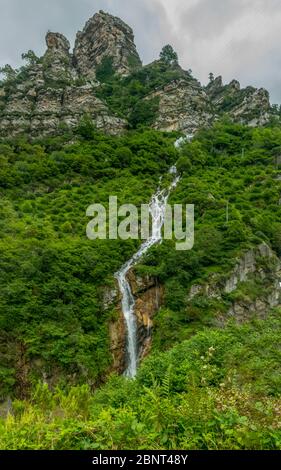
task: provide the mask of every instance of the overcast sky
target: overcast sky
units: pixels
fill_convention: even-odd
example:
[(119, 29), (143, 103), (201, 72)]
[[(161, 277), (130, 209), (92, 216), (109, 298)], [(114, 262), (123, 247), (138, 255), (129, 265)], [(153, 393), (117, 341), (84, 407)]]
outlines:
[(14, 66), (20, 65), (21, 53), (31, 49), (41, 55), (45, 49), (44, 35), (48, 30), (64, 33), (73, 45), (76, 32), (82, 29), (87, 19), (100, 9), (121, 17), (125, 21), (133, 27), (138, 50), (144, 63), (148, 63), (157, 58), (163, 45), (171, 43), (178, 53), (180, 64), (187, 69), (191, 68), (195, 77), (206, 84), (209, 72), (222, 76), (225, 83), (236, 77), (243, 86), (250, 85), (267, 88), (270, 92), (272, 103), (281, 103), (281, 0), (275, 0), (0, 0), (0, 66), (9, 63)]

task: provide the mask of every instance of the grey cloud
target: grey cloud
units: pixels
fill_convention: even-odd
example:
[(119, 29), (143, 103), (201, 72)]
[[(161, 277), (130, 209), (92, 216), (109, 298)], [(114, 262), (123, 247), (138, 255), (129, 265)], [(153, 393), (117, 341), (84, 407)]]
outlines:
[(132, 0), (129, 4), (128, 0), (120, 0), (116, 1), (110, 0), (47, 0), (24, 0), (0, 0), (1, 19), (0, 24), (0, 60), (1, 66), (8, 61), (13, 65), (19, 65), (21, 53), (33, 48), (37, 54), (43, 54), (45, 47), (44, 36), (47, 30), (57, 31), (66, 35), (73, 45), (76, 32), (83, 27), (85, 23), (93, 14), (102, 9), (120, 17), (134, 27), (138, 49), (146, 62), (153, 59), (152, 54), (154, 50), (160, 47), (161, 35), (164, 36), (165, 28), (163, 24), (165, 20), (165, 13), (161, 5), (157, 1), (141, 0)]
[(182, 13), (180, 23), (181, 28), (188, 28), (188, 33), (198, 40), (202, 37), (216, 37), (224, 32), (228, 28), (230, 23), (234, 22), (238, 18), (243, 15), (244, 11), (250, 7), (251, 2), (247, 0), (225, 0), (221, 1), (207, 0), (199, 0), (196, 4), (189, 7), (187, 1), (186, 9)]

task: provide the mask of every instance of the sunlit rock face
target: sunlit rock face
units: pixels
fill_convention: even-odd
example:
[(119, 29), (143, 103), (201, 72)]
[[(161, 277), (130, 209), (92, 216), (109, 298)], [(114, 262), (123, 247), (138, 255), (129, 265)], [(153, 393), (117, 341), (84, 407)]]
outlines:
[(137, 67), (141, 66), (141, 62), (134, 43), (134, 37), (133, 30), (126, 24), (118, 18), (101, 11), (88, 20), (82, 32), (77, 33), (74, 51), (74, 62), (80, 74), (89, 78), (95, 78), (96, 74), (96, 68), (102, 63), (103, 59), (108, 58), (112, 59), (112, 66), (114, 71), (118, 74), (123, 76), (128, 74)]

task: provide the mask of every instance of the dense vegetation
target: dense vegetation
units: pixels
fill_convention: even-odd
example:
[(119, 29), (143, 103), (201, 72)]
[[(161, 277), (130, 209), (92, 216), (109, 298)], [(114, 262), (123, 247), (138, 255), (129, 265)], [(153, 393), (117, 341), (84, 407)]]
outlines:
[[(173, 146), (176, 135), (138, 129), (116, 139), (97, 132), (85, 121), (74, 136), (47, 139), (31, 143), (26, 139), (3, 141), (0, 146), (1, 242), (0, 378), (2, 399), (12, 396), (14, 403), (5, 402), (0, 411), (0, 447), (11, 449), (143, 449), (280, 449), (280, 308), (261, 318), (245, 318), (243, 324), (227, 321), (226, 312), (235, 298), (227, 293), (218, 299), (201, 294), (189, 299), (190, 286), (207, 283), (214, 275), (219, 282), (227, 279), (242, 252), (265, 242), (277, 255), (281, 255), (280, 155), (281, 151), (281, 128), (277, 127), (255, 129), (223, 122), (198, 133), (192, 143), (186, 143), (178, 153)], [(93, 202), (107, 203), (109, 194), (117, 194), (121, 202), (146, 203), (157, 186), (158, 179), (176, 160), (183, 177), (169, 202), (195, 204), (196, 233), (193, 251), (176, 251), (172, 241), (166, 241), (151, 250), (137, 268), (138, 273), (154, 275), (165, 288), (165, 302), (155, 318), (152, 354), (143, 362), (135, 382), (113, 375), (109, 378), (111, 359), (109, 347), (108, 322), (117, 316), (114, 309), (104, 310), (102, 295), (104, 287), (113, 285), (113, 273), (135, 251), (138, 241), (90, 241), (85, 238), (86, 209)], [(252, 298), (262, 296), (268, 287), (266, 280), (261, 287), (254, 278), (238, 286), (235, 297)], [(270, 279), (271, 266), (262, 258), (260, 262)]]
[(65, 143), (60, 139), (52, 139), (31, 144), (26, 140), (2, 143), (0, 147), (1, 161), (0, 175), (1, 197), (1, 292), (0, 339), (1, 349), (0, 387), (2, 398), (13, 389), (23, 396), (28, 392), (31, 367), (34, 380), (45, 368), (45, 375), (55, 376), (57, 381), (66, 376), (69, 380), (96, 383), (110, 366), (109, 341), (107, 323), (115, 312), (103, 312), (102, 301), (103, 287), (113, 284), (113, 274), (135, 250), (137, 241), (101, 240), (93, 242), (86, 238), (86, 227), (89, 220), (86, 216), (86, 208), (94, 202), (103, 203), (106, 207), (110, 195), (117, 195), (121, 204), (129, 202), (137, 204), (148, 201), (157, 184), (161, 172), (169, 167), (176, 157), (171, 137), (150, 131), (129, 134), (125, 137), (113, 138), (94, 132), (85, 122), (78, 131), (84, 136), (71, 143)]
[(190, 72), (184, 72), (173, 58), (176, 52), (168, 51), (168, 58), (165, 59), (166, 55), (160, 60), (156, 61), (151, 64), (136, 70), (127, 77), (120, 77), (111, 73), (110, 72), (108, 59), (103, 63), (98, 71), (98, 75), (102, 85), (97, 89), (96, 93), (98, 97), (104, 100), (112, 111), (121, 117), (128, 119), (130, 128), (135, 128), (139, 125), (150, 125), (154, 120), (158, 110), (159, 103), (157, 98), (150, 98), (149, 94), (164, 85), (176, 79), (183, 78), (188, 81), (196, 82)]
[(0, 422), (0, 448), (5, 449), (196, 449), (280, 449), (281, 443), (280, 416), (280, 374), (277, 369), (280, 365), (280, 313), (264, 321), (257, 321), (244, 326), (230, 326), (224, 330), (207, 329), (167, 352), (155, 354), (145, 361), (135, 382), (121, 377), (112, 377), (105, 386), (93, 394), (86, 385), (74, 387), (67, 392), (57, 389), (52, 393), (46, 384), (37, 386), (29, 402), (15, 401), (12, 410), (7, 419)]

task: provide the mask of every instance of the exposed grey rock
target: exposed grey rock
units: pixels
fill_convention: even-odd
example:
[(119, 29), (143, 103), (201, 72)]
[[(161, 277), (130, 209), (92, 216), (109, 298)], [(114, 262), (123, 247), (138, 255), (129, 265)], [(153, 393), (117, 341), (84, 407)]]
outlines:
[(239, 263), (235, 268), (230, 278), (226, 282), (224, 290), (227, 293), (231, 293), (236, 289), (239, 282), (244, 282), (247, 278), (249, 273), (255, 272), (256, 268), (256, 264), (254, 250), (249, 250), (251, 251), (246, 252), (239, 262)]
[(34, 101), (27, 96), (21, 93), (16, 93), (12, 95), (11, 95), (8, 100), (5, 108), (5, 112), (7, 115), (17, 113), (19, 113), (23, 115), (30, 115), (33, 109), (34, 105)]
[(80, 74), (88, 78), (94, 79), (96, 74), (96, 67), (101, 64), (104, 58), (112, 58), (113, 69), (120, 75), (128, 75), (136, 66), (141, 66), (141, 62), (134, 43), (134, 35), (131, 28), (118, 18), (101, 11), (88, 20), (82, 32), (78, 32), (76, 39), (74, 51), (74, 62)]
[(30, 125), (30, 132), (32, 136), (36, 136), (38, 135), (38, 131), (40, 128), (40, 135), (45, 136), (53, 135), (56, 134), (58, 129), (60, 125), (60, 118), (54, 114), (52, 115), (40, 115), (32, 117)]
[(218, 116), (225, 113), (232, 119), (237, 122), (248, 124), (252, 126), (264, 125), (270, 120), (270, 104), (268, 91), (262, 88), (257, 89), (251, 86), (241, 90), (240, 84), (237, 80), (233, 80), (227, 85), (223, 85), (222, 78), (218, 77), (209, 83), (205, 89), (213, 107), (214, 114)]
[[(113, 70), (123, 77), (142, 65), (134, 43), (134, 37), (132, 29), (118, 18), (100, 11), (87, 22), (82, 32), (78, 32), (73, 54), (70, 53), (70, 43), (62, 34), (50, 32), (46, 35), (47, 50), (42, 59), (27, 66), (24, 72), (25, 78), (15, 82), (12, 87), (0, 83), (0, 136), (11, 136), (26, 132), (33, 136), (52, 135), (60, 132), (61, 123), (74, 128), (85, 114), (91, 119), (97, 128), (114, 135), (122, 133), (128, 126), (127, 121), (113, 114), (105, 103), (96, 96), (100, 85), (96, 78), (97, 69), (106, 58), (111, 58)], [(252, 87), (241, 89), (239, 82), (234, 80), (225, 86), (220, 76), (210, 82), (205, 88), (178, 65), (174, 65), (171, 76), (179, 78), (172, 78), (165, 85), (155, 89), (143, 99), (159, 101), (159, 109), (152, 128), (165, 131), (180, 131), (186, 134), (192, 134), (199, 129), (210, 125), (223, 114), (227, 114), (232, 120), (255, 126), (266, 124), (270, 118), (269, 93), (263, 89), (258, 90)]]
[(54, 89), (49, 88), (39, 92), (37, 98), (35, 108), (35, 113), (37, 114), (46, 113), (50, 113), (59, 114), (61, 110), (63, 95), (63, 90), (61, 89), (54, 90)]
[(48, 32), (46, 36), (47, 51), (44, 56), (43, 61), (44, 76), (45, 80), (50, 81), (60, 81), (62, 82), (69, 81), (74, 77), (76, 73), (72, 66), (72, 60), (69, 52), (70, 48), (70, 44), (68, 40), (60, 33), (56, 33)]
[[(201, 285), (197, 284), (192, 286), (188, 295), (188, 299), (191, 303), (196, 296), (202, 295), (211, 298), (223, 300), (223, 294), (230, 294), (236, 291), (240, 284), (249, 280), (260, 283), (266, 283), (266, 287), (254, 301), (251, 297), (233, 301), (231, 305), (223, 316), (217, 317), (216, 322), (222, 326), (229, 318), (233, 317), (236, 321), (241, 322), (253, 317), (265, 318), (271, 308), (277, 307), (281, 305), (281, 261), (266, 243), (262, 243), (255, 248), (244, 253), (238, 261), (231, 274), (226, 280), (220, 275), (213, 274), (208, 282)], [(268, 265), (266, 273), (262, 267), (261, 260), (265, 260)]]
[(116, 303), (118, 299), (119, 293), (117, 288), (113, 288), (107, 287), (103, 289), (103, 307), (104, 309), (108, 309), (110, 307), (115, 303)]
[(159, 130), (166, 131), (180, 131), (184, 133), (193, 133), (200, 128), (211, 123), (212, 117), (211, 110), (208, 98), (201, 86), (195, 80), (181, 79), (172, 82), (159, 89), (147, 96), (147, 99), (159, 98), (159, 110), (157, 118), (152, 127)]
[(101, 113), (102, 114), (108, 114), (108, 109), (106, 105), (98, 98), (94, 94), (92, 85), (84, 85), (86, 86), (76, 87), (74, 86), (66, 88), (64, 96), (62, 111), (66, 113), (70, 113), (74, 114), (78, 112), (81, 114), (86, 113), (95, 114), (96, 116)]

